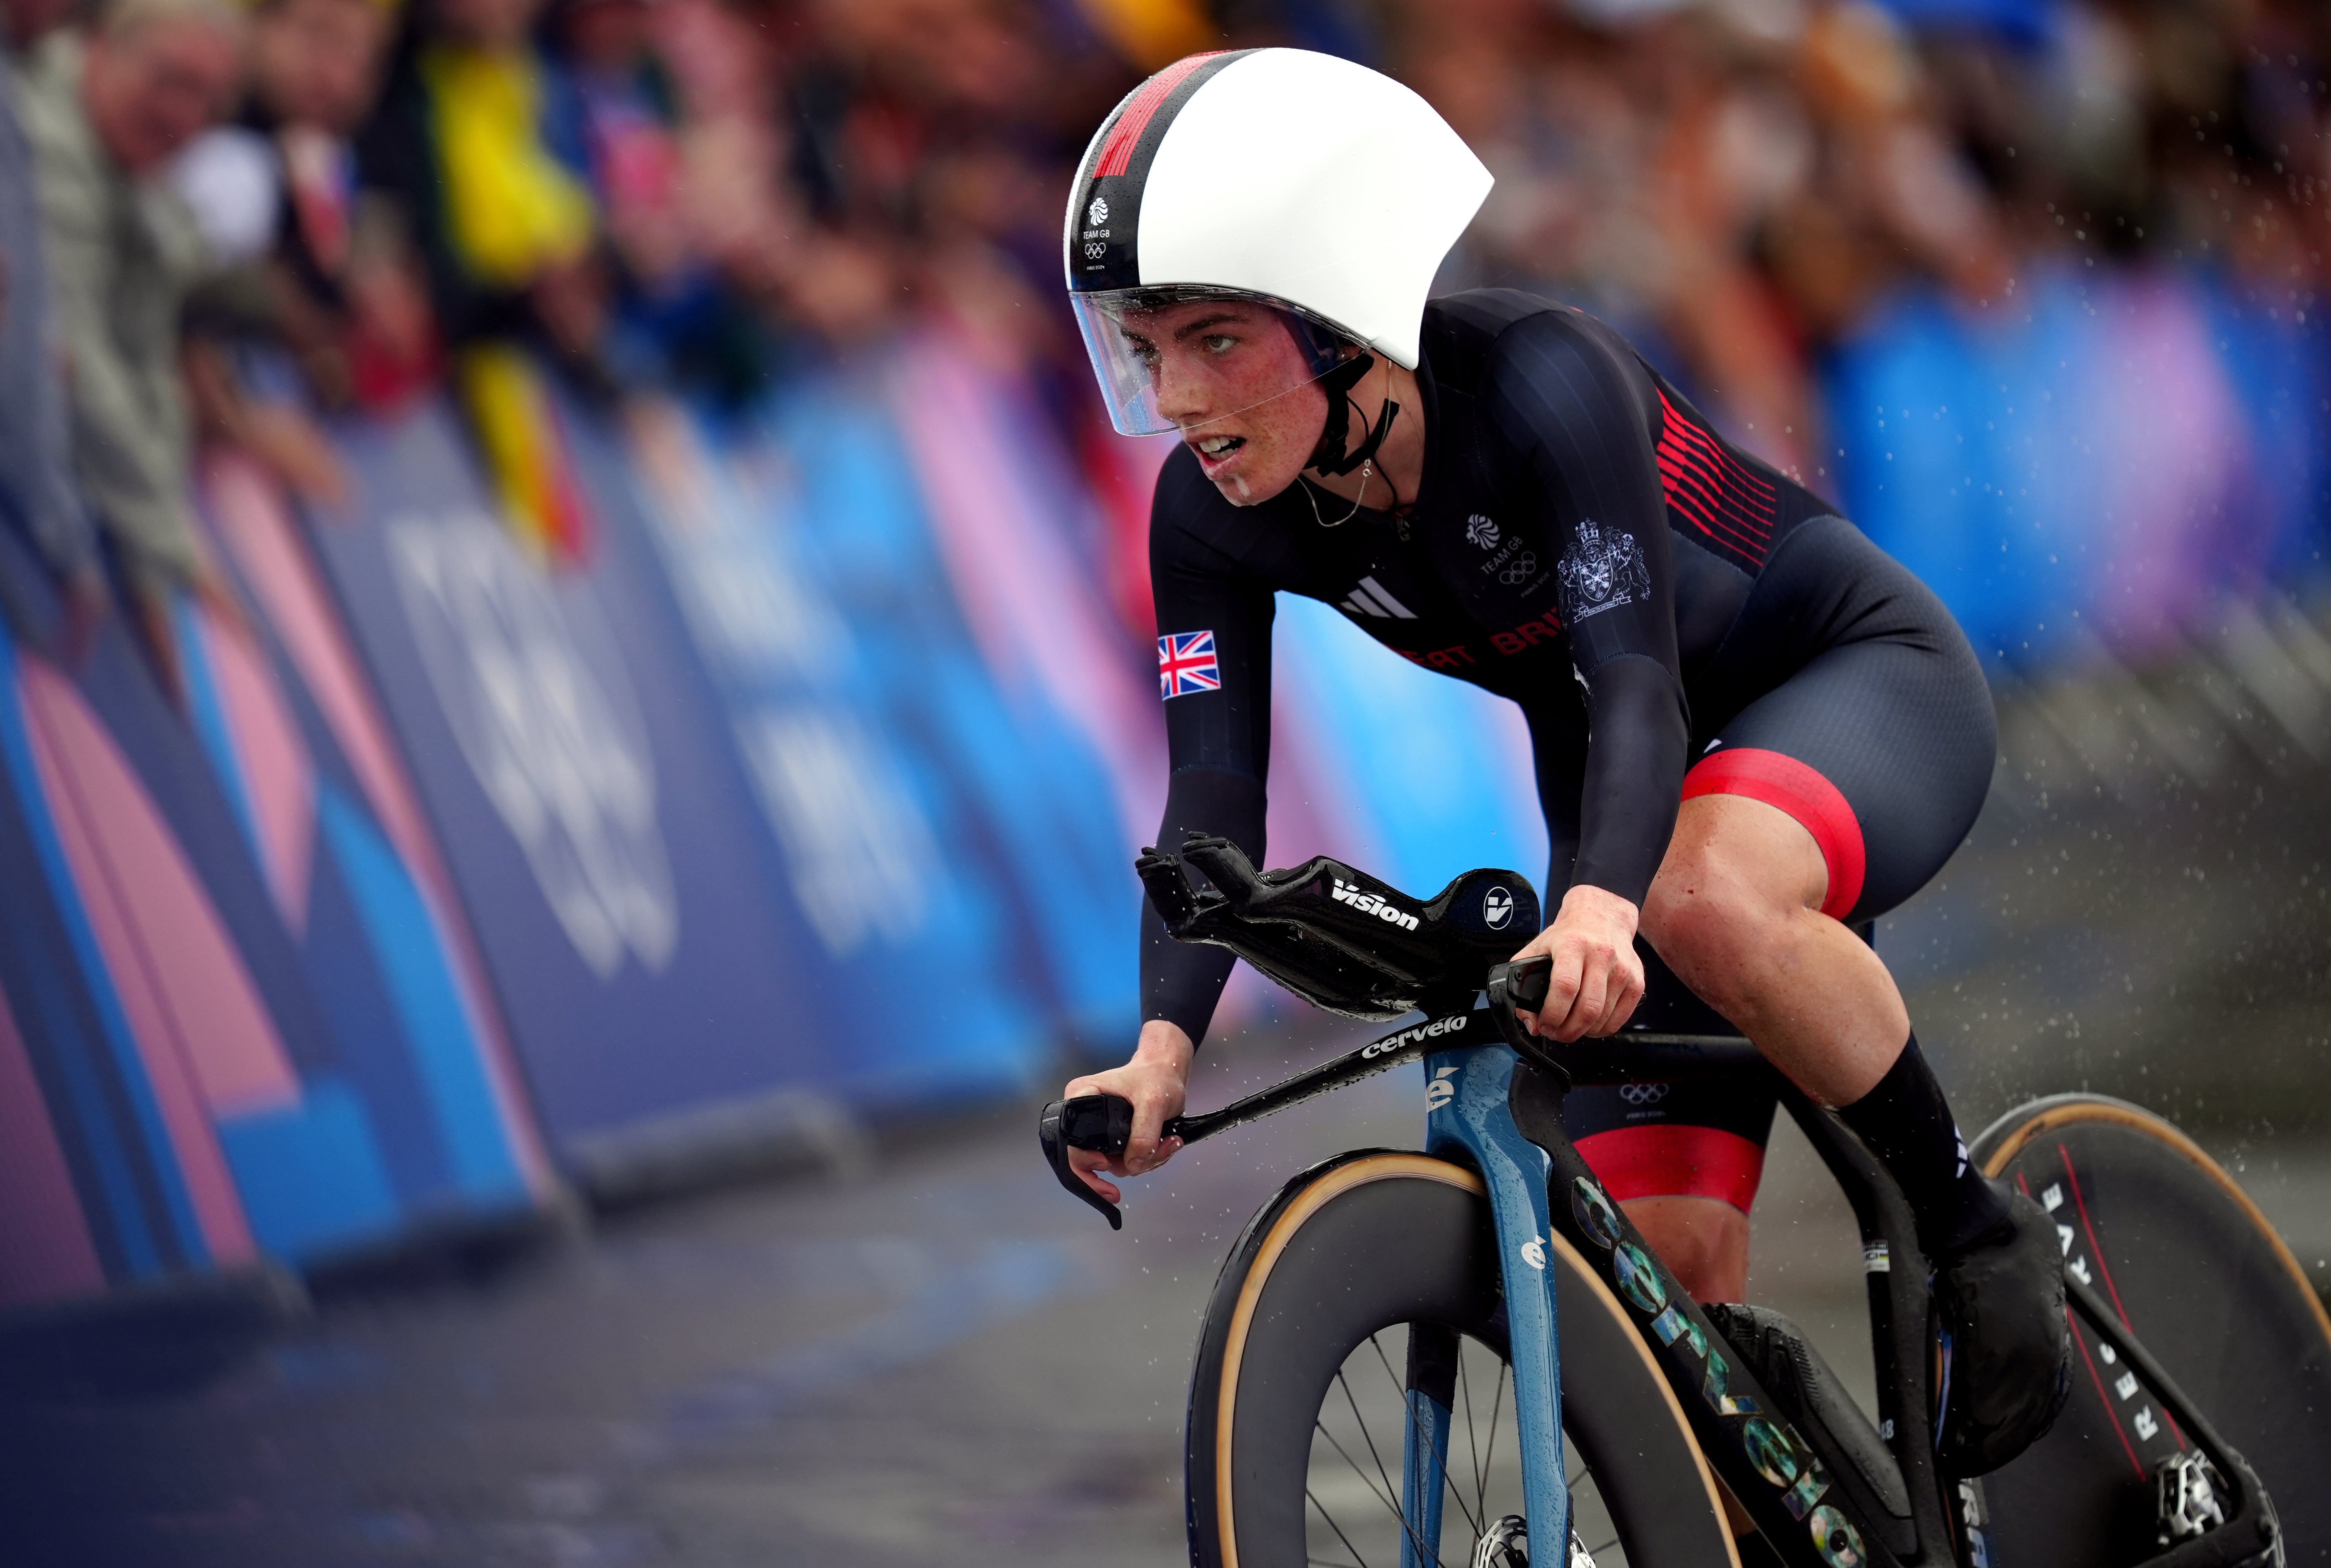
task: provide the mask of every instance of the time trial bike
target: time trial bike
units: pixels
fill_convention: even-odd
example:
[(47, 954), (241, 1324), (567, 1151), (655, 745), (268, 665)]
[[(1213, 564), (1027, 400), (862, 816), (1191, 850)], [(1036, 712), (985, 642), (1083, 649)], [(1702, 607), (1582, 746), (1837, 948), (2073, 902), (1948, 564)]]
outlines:
[[(1908, 1205), (1868, 1148), (1690, 997), (1651, 998), (1621, 1035), (1563, 1045), (1527, 1034), (1516, 1015), (1544, 1002), (1549, 965), (1500, 963), (1537, 919), (1537, 894), (1516, 872), (1477, 870), (1422, 902), (1330, 859), (1260, 875), (1227, 840), (1198, 839), (1138, 863), (1151, 899), (1175, 937), (1220, 944), (1318, 1006), (1402, 1028), (1218, 1110), (1179, 1117), (1166, 1130), (1191, 1144), (1413, 1060), (1424, 1063), (1424, 1147), (1351, 1151), (1296, 1175), (1250, 1221), (1222, 1268), (1200, 1333), (1185, 1435), (1190, 1560), (1202, 1568), (1524, 1568), (1532, 1557), (1568, 1568), (1955, 1563), (1965, 1568), (2230, 1568), (2331, 1557), (2331, 1320), (2274, 1231), (2214, 1161), (2158, 1117), (2102, 1096), (2060, 1096), (2012, 1111), (1975, 1142), (1984, 1169), (2029, 1191), (2058, 1221), (2076, 1350), (2074, 1399), (2048, 1437), (2004, 1469), (1976, 1480), (1944, 1475), (1933, 1445), (1949, 1371)], [(1693, 1302), (1652, 1253), (1565, 1133), (1561, 1107), (1571, 1086), (1709, 1079), (1776, 1093), (1851, 1203), (1861, 1238), (1878, 1409), (1866, 1414), (1795, 1325), (1763, 1307)], [(1067, 1190), (1121, 1222), (1067, 1164), (1070, 1147), (1120, 1152), (1130, 1134), (1131, 1103), (1099, 1094), (1046, 1106), (1039, 1128), (1045, 1156)]]

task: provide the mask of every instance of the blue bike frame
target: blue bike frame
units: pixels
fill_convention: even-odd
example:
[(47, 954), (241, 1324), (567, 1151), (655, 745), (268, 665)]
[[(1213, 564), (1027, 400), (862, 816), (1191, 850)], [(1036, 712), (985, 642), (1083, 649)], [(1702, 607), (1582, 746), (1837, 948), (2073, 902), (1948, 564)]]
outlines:
[[(1550, 1157), (1519, 1132), (1508, 1101), (1518, 1057), (1509, 1047), (1498, 1044), (1432, 1052), (1424, 1058), (1428, 1117), (1426, 1152), (1477, 1169), (1488, 1188), (1503, 1279), (1526, 1508), (1535, 1556), (1558, 1563), (1570, 1538), (1569, 1498), (1561, 1435), (1557, 1305), (1548, 1252), (1553, 1233), (1548, 1203)], [(1403, 1510), (1416, 1526), (1403, 1541), (1402, 1568), (1431, 1568), (1418, 1544), (1439, 1542), (1451, 1412), (1427, 1393), (1412, 1391), (1403, 1458)], [(1556, 1543), (1548, 1556), (1537, 1541)]]

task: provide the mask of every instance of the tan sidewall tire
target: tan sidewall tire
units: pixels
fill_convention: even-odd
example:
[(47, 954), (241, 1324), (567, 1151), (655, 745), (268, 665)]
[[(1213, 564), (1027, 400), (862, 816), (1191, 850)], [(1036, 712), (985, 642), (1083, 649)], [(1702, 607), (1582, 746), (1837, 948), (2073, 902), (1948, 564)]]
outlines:
[[(1370, 1152), (1344, 1156), (1298, 1177), (1255, 1217), (1224, 1264), (1201, 1336), (1186, 1433), (1191, 1560), (1204, 1568), (1280, 1568), (1302, 1563), (1302, 1474), (1320, 1394), (1345, 1354), (1375, 1328), (1423, 1316), (1480, 1338), (1494, 1297), (1494, 1253), (1481, 1182), (1470, 1171), (1413, 1153)], [(1737, 1568), (1714, 1481), (1675, 1398), (1617, 1299), (1558, 1235), (1550, 1245), (1565, 1359), (1564, 1421), (1622, 1531), (1634, 1568)]]

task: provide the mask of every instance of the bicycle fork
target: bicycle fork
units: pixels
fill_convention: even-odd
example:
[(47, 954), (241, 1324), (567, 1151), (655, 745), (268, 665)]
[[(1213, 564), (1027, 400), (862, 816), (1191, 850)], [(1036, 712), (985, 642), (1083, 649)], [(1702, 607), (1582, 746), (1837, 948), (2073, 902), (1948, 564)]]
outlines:
[[(1547, 1245), (1552, 1234), (1548, 1194), (1549, 1157), (1520, 1133), (1508, 1103), (1516, 1056), (1501, 1044), (1438, 1052), (1427, 1056), (1428, 1153), (1445, 1157), (1459, 1151), (1484, 1179), (1491, 1206), (1504, 1289), (1508, 1360), (1513, 1374), (1526, 1512), (1532, 1542), (1555, 1542), (1549, 1563), (1560, 1563), (1570, 1536), (1569, 1498), (1560, 1424), (1556, 1303)], [(1402, 1568), (1436, 1568), (1449, 1447), (1451, 1391), (1458, 1351), (1455, 1335), (1412, 1329), (1403, 1460), (1403, 1515), (1413, 1523), (1403, 1542)]]

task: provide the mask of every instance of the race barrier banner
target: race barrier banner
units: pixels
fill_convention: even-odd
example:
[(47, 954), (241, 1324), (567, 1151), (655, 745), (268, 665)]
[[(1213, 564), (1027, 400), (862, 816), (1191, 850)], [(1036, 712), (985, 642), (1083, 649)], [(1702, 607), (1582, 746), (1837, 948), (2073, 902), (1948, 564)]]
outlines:
[(603, 532), (588, 562), (554, 573), (524, 554), (493, 508), (461, 428), (445, 406), (432, 403), (402, 422), (349, 428), (341, 442), (359, 499), (352, 516), (320, 518), (309, 535), (376, 689), (474, 928), (545, 1129), (556, 1145), (780, 1081), (817, 1081), (842, 1051), (824, 1047), (825, 1024), (845, 1004), (800, 957), (814, 940), (780, 879), (717, 718), (687, 671), (667, 610), (600, 494)]
[[(295, 765), (249, 631), (181, 606), (191, 709), (234, 717), (247, 758), (270, 764), (263, 816), (240, 819), (192, 723), (163, 696), (153, 662), (119, 618), (100, 628), (87, 656), (68, 668), (14, 637), (0, 648), (0, 756), (6, 784), (0, 838), (9, 891), (0, 955), (0, 1086), (11, 1178), (0, 1184), (0, 1304), (21, 1306), (247, 1268), (262, 1257), (305, 1264), (399, 1241), (417, 1229), (530, 1213), (552, 1189), (522, 1102), (487, 1091), (475, 1041), (413, 1031), (410, 1018), (369, 1017), (347, 924), (334, 922), (328, 860), (300, 843), (299, 804), (320, 796)], [(7, 575), (12, 607), (46, 597), (46, 584), (14, 558)], [(407, 939), (409, 910), (385, 910), (391, 942)], [(289, 898), (308, 917), (305, 946), (283, 905)], [(447, 1143), (468, 1157), (448, 1169)]]
[[(781, 413), (741, 438), (677, 409), (641, 410), (627, 432), (569, 408), (562, 433), (593, 512), (593, 548), (554, 568), (528, 556), (494, 514), (456, 421), (441, 406), (343, 437), (361, 501), (350, 517), (319, 519), (310, 535), (441, 841), (553, 1150), (590, 1176), (679, 1129), (722, 1122), (740, 1107), (923, 1107), (1023, 1092), (1041, 1064), (1084, 1030), (1131, 1029), (1130, 953), (1108, 966), (1095, 935), (1075, 962), (1060, 962), (1042, 937), (1061, 890), (1033, 882), (1077, 850), (1069, 777), (1003, 713), (937, 564), (907, 459), (880, 407), (833, 396), (801, 399), (815, 464), (789, 461)], [(1132, 927), (1133, 897), (1120, 889), (1111, 919), (1071, 908), (1077, 927)], [(1003, 835), (999, 799), (1020, 810), (1018, 842)], [(985, 748), (989, 788), (967, 754), (966, 732)], [(1100, 816), (1118, 833), (1105, 783)]]

